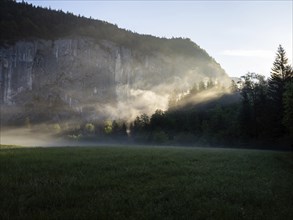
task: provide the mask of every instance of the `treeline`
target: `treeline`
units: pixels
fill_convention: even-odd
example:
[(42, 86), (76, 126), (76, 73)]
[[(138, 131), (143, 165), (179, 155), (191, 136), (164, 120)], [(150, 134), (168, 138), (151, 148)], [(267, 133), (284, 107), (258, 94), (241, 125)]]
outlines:
[[(248, 73), (237, 82), (233, 81), (231, 87), (232, 93), (224, 95), (219, 98), (193, 105), (186, 101), (189, 99), (190, 93), (176, 103), (188, 103), (190, 104), (185, 106), (179, 105), (179, 108), (174, 107), (174, 101), (172, 101), (173, 107), (166, 111), (157, 110), (153, 115), (149, 117), (145, 114), (138, 116), (131, 125), (131, 134), (134, 139), (140, 142), (174, 144), (182, 144), (231, 145), (255, 145), (269, 147), (279, 145), (281, 146), (293, 144), (293, 75), (292, 68), (289, 64), (284, 50), (280, 44), (272, 69), (271, 76), (268, 80), (264, 76), (254, 73)], [(190, 91), (197, 93), (214, 86), (213, 84), (205, 84), (201, 83)]]
[[(93, 141), (108, 142), (106, 141), (115, 142), (128, 142), (130, 139), (128, 135), (128, 130), (126, 122), (121, 120), (107, 120), (103, 123), (99, 122), (91, 122), (83, 123), (80, 125), (75, 124), (72, 129), (72, 127), (67, 128), (63, 126), (58, 128), (60, 129), (55, 131), (56, 133), (71, 140), (82, 141)], [(58, 126), (60, 125), (56, 123), (54, 127)]]
[[(170, 107), (167, 111), (158, 110), (150, 116), (144, 114), (137, 116), (135, 120), (130, 123), (121, 120), (107, 121), (103, 123), (97, 122), (91, 122), (85, 123), (76, 129), (67, 131), (67, 137), (80, 140), (105, 140), (122, 142), (124, 141), (145, 144), (155, 144), (188, 145), (193, 146), (197, 145), (204, 146), (253, 147), (276, 148), (289, 147), (293, 142), (293, 75), (292, 68), (288, 63), (284, 49), (280, 45), (272, 68), (271, 77), (267, 79), (262, 75), (254, 73), (248, 73), (240, 78), (238, 82), (232, 81), (229, 93), (223, 91), (223, 87), (212, 80), (205, 82), (200, 82), (192, 87), (188, 93), (182, 95), (181, 93), (171, 95), (169, 103)], [(217, 94), (217, 96), (209, 96), (209, 94)]]
[(21, 40), (33, 40), (37, 39), (54, 40), (61, 38), (69, 37), (73, 38), (78, 37), (89, 37), (97, 41), (104, 40), (111, 41), (121, 46), (141, 50), (146, 54), (151, 54), (157, 51), (171, 55), (174, 53), (189, 56), (196, 56), (197, 59), (204, 59), (213, 60), (207, 53), (196, 44), (189, 39), (183, 38), (173, 38), (171, 39), (155, 37), (150, 35), (143, 35), (127, 30), (120, 28), (116, 25), (103, 21), (84, 17), (79, 15), (77, 16), (69, 12), (64, 12), (61, 10), (53, 10), (49, 8), (36, 7), (25, 2), (18, 3), (12, 0), (0, 0), (0, 46), (6, 46)]
[(106, 32), (116, 32), (118, 35), (119, 31), (127, 34), (127, 31), (120, 29), (115, 25), (105, 22), (91, 19), (81, 16), (76, 16), (69, 12), (66, 13), (60, 10), (56, 11), (48, 8), (36, 7), (25, 2), (20, 3), (10, 0), (2, 0), (0, 3), (0, 17), (1, 43), (12, 43), (18, 40), (31, 40), (36, 38), (45, 39), (56, 39), (76, 35), (86, 36), (99, 38), (103, 38)]

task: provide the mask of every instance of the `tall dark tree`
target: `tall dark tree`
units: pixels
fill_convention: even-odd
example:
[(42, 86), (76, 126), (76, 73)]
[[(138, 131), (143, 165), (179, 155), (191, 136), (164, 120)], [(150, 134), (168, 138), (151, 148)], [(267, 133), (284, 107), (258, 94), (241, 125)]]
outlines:
[(284, 104), (284, 115), (283, 122), (287, 129), (288, 129), (291, 139), (292, 143), (291, 143), (293, 147), (293, 81), (290, 81), (292, 82), (287, 83), (284, 94), (283, 98)]
[(291, 80), (293, 76), (291, 67), (288, 64), (288, 58), (286, 57), (286, 53), (282, 46), (280, 44), (279, 46), (276, 55), (276, 57), (271, 70), (271, 77), (269, 81), (269, 94), (272, 99), (278, 104), (282, 103), (282, 98), (285, 86), (286, 83)]
[(233, 79), (231, 82), (230, 89), (230, 91), (233, 93), (237, 93), (239, 90), (237, 83), (237, 81), (236, 83)]
[(284, 128), (282, 124), (284, 110), (283, 105), (283, 95), (285, 90), (285, 86), (293, 77), (292, 69), (290, 65), (288, 65), (288, 59), (285, 51), (281, 45), (279, 45), (276, 55), (276, 57), (271, 70), (271, 76), (269, 80), (269, 87), (268, 94), (270, 99), (271, 109), (271, 119), (272, 135), (277, 136), (282, 136), (283, 132), (284, 132)]
[(209, 89), (213, 88), (215, 86), (215, 82), (212, 81), (212, 79), (209, 79), (207, 83), (207, 84), (206, 88)]
[(150, 126), (152, 130), (159, 129), (161, 129), (165, 127), (166, 125), (166, 116), (165, 112), (159, 109), (158, 108), (152, 116), (151, 115), (150, 122)]
[(254, 137), (265, 136), (267, 135), (267, 126), (268, 120), (267, 115), (263, 113), (267, 106), (267, 82), (263, 76), (255, 73), (247, 73), (246, 75), (241, 77), (242, 81), (242, 88), (240, 93), (242, 97), (242, 106), (240, 114), (240, 122), (242, 129), (242, 134), (246, 134), (250, 137)]
[(119, 121), (114, 120), (112, 123), (112, 132), (111, 134), (117, 137), (126, 137), (127, 135), (127, 127), (124, 121), (119, 120)]

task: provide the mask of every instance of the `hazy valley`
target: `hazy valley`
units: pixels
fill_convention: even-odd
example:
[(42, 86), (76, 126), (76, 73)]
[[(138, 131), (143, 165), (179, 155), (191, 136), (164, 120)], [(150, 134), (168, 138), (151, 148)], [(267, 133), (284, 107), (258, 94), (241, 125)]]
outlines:
[(14, 136), (18, 135), (18, 140), (30, 139), (29, 144), (35, 139), (43, 139), (38, 143), (53, 144), (57, 140), (64, 138), (71, 141), (114, 142), (161, 144), (207, 145), (226, 146), (226, 144), (237, 146), (254, 146), (272, 148), (276, 146), (289, 147), (292, 137), (291, 85), (292, 77), (292, 68), (288, 62), (284, 48), (280, 45), (278, 49), (276, 59), (272, 66), (271, 78), (266, 78), (260, 74), (249, 72), (240, 78), (230, 78), (217, 62), (201, 47), (187, 38), (161, 38), (149, 35), (142, 35), (123, 29), (107, 22), (63, 12), (12, 1), (6, 0), (1, 2), (0, 75), (1, 129), (2, 139), (6, 144), (15, 142)]

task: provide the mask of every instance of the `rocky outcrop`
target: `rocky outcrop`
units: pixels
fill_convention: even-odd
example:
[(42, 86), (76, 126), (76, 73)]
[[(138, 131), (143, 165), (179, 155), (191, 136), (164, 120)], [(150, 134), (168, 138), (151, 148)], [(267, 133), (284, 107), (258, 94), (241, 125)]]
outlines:
[(195, 83), (206, 78), (210, 78), (224, 84), (229, 80), (223, 69), (214, 61), (205, 60), (194, 57), (175, 53), (169, 54), (154, 50), (152, 53), (145, 54), (143, 51), (125, 47), (106, 40), (97, 41), (90, 38), (64, 38), (66, 39), (50, 40), (18, 41), (13, 45), (0, 48), (0, 101), (2, 106), (21, 107), (23, 114), (28, 111), (33, 112), (41, 109), (39, 105), (50, 107), (55, 106), (60, 114), (66, 110), (75, 111), (89, 118), (102, 117), (117, 117), (126, 118), (144, 112), (151, 112), (158, 108), (166, 108), (169, 93), (175, 90), (180, 91), (186, 91)]

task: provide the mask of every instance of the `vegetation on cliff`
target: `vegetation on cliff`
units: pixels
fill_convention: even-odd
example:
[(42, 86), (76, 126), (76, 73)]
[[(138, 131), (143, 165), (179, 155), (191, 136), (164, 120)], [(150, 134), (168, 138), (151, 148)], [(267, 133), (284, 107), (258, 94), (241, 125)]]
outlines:
[(67, 37), (89, 37), (98, 41), (101, 40), (108, 40), (114, 42), (119, 45), (144, 51), (144, 53), (150, 53), (157, 51), (171, 55), (174, 53), (189, 56), (194, 56), (198, 59), (209, 60), (214, 60), (201, 48), (189, 39), (177, 38), (168, 39), (156, 37), (149, 35), (143, 35), (119, 28), (118, 26), (107, 22), (81, 16), (77, 16), (69, 12), (58, 11), (46, 8), (37, 7), (25, 2), (20, 3), (10, 0), (2, 0), (0, 3), (0, 45), (11, 44), (20, 40), (32, 40), (37, 38), (40, 39), (52, 40)]

